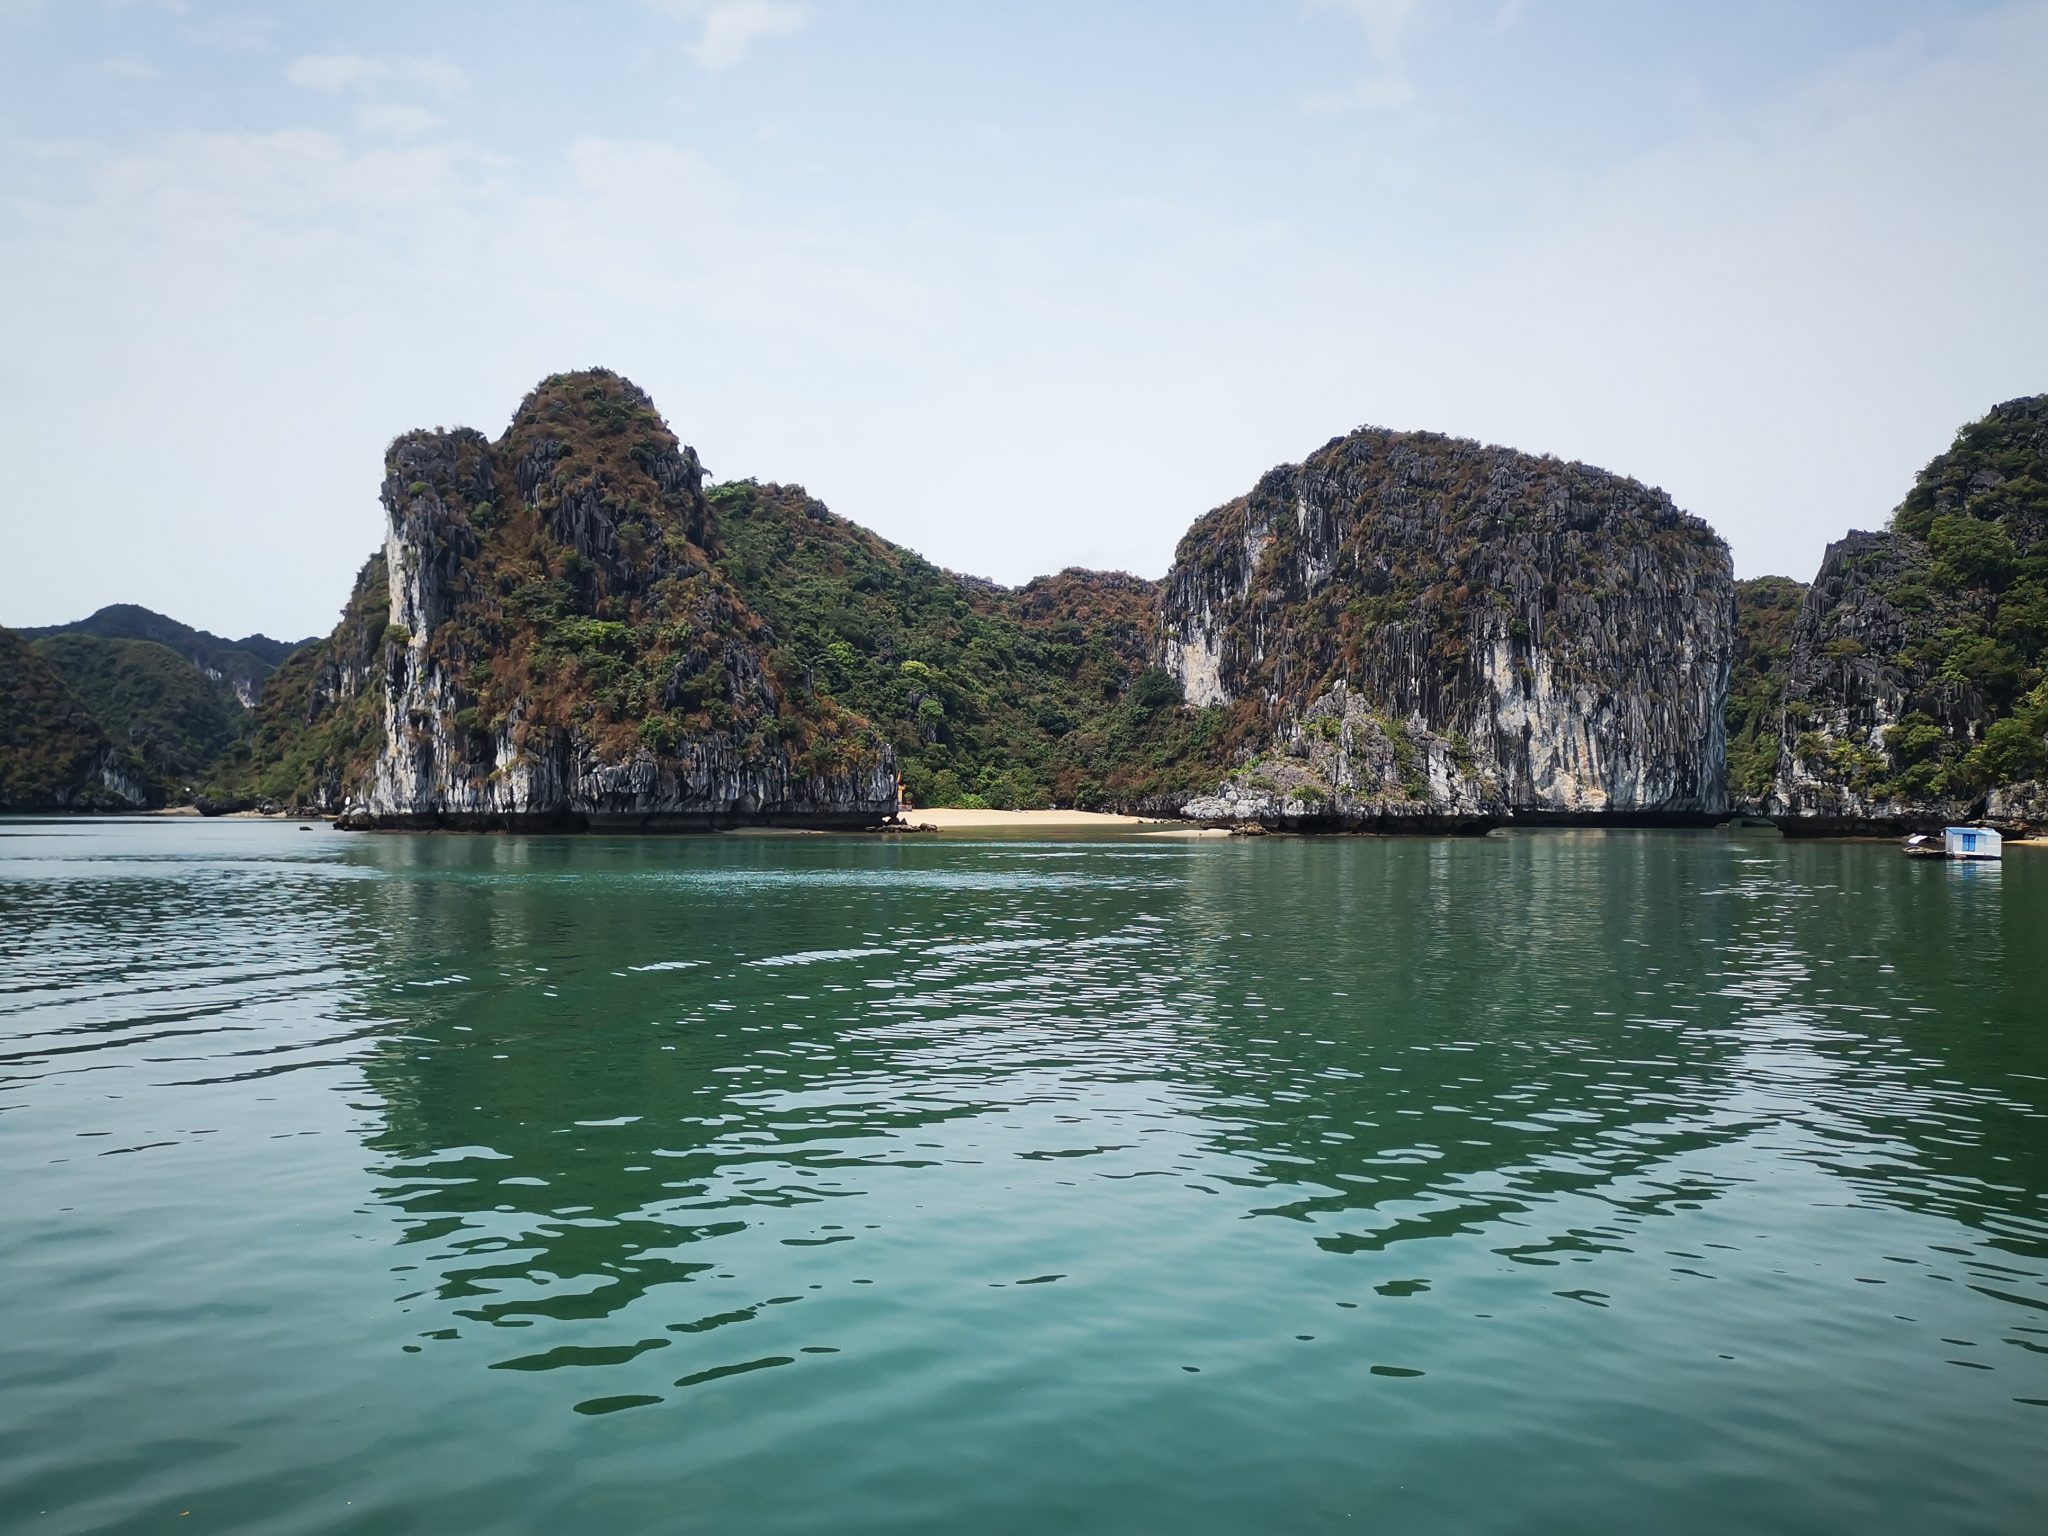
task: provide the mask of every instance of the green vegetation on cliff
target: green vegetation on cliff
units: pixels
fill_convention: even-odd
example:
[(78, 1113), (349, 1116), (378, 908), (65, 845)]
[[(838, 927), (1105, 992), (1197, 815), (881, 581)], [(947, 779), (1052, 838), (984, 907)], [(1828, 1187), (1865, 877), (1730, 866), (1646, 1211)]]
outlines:
[(383, 489), (389, 552), (366, 567), (338, 631), (281, 670), (263, 704), (249, 752), (221, 780), (222, 799), (274, 799), (415, 823), (457, 813), (472, 824), (531, 824), (551, 817), (698, 818), (801, 815), (808, 804), (852, 817), (884, 813), (894, 800), (889, 765), (868, 722), (815, 684), (728, 579), (695, 452), (681, 445), (643, 393), (613, 372), (592, 370), (548, 378), (522, 402), (505, 434), (493, 441), (472, 430), (405, 433), (389, 447)]
[(895, 748), (906, 788), (915, 804), (1028, 808), (1052, 804), (1119, 804), (1212, 781), (1222, 712), (1186, 710), (1178, 683), (1152, 665), (1157, 586), (1129, 575), (1071, 569), (1015, 590), (948, 572), (827, 510), (800, 488), (738, 481), (708, 493), (725, 573), (774, 632), (778, 652), (810, 675), (819, 690), (866, 717)]
[(1894, 659), (1909, 674), (1956, 686), (1967, 697), (1962, 729), (1945, 728), (1923, 710), (1907, 714), (1886, 736), (1899, 784), (1908, 793), (1967, 793), (1996, 784), (2048, 775), (2048, 696), (2042, 686), (2048, 652), (2048, 395), (2004, 403), (1960, 432), (1950, 450), (1930, 463), (1892, 519), (1894, 532), (1925, 545), (1925, 567), (1894, 581), (1887, 595), (1894, 604), (1929, 620)]
[(388, 586), (384, 556), (380, 553), (364, 563), (335, 632), (292, 653), (270, 678), (247, 735), (218, 765), (208, 787), (208, 800), (221, 803), (266, 802), (297, 806), (338, 802), (343, 785), (365, 774), (385, 736), (382, 693), (361, 685), (380, 665), (388, 626)]
[(107, 786), (101, 769), (115, 756), (105, 734), (56, 669), (19, 632), (0, 628), (0, 810), (120, 808), (133, 802)]
[(104, 607), (81, 621), (18, 632), (6, 663), (12, 672), (0, 769), (16, 804), (95, 809), (190, 801), (200, 785), (220, 783), (221, 774), (248, 760), (245, 738), (252, 719), (246, 701), (259, 699), (275, 669), (296, 647), (257, 634), (232, 642), (130, 603)]
[(606, 370), (552, 376), (524, 400), (507, 433), (494, 445), (474, 433), (404, 439), (394, 446), (385, 502), (420, 520), (454, 575), (427, 646), (466, 703), (456, 722), (479, 739), (505, 732), (576, 732), (601, 758), (620, 759), (642, 746), (661, 756), (711, 736), (734, 742), (748, 757), (784, 753), (806, 772), (827, 772), (870, 751), (866, 728), (773, 655), (762, 619), (747, 607), (715, 560), (718, 541), (700, 489), (701, 469), (638, 388)]
[(32, 639), (79, 635), (109, 640), (148, 641), (168, 648), (200, 671), (209, 680), (225, 686), (238, 700), (248, 704), (260, 697), (266, 678), (301, 642), (281, 642), (257, 633), (234, 641), (197, 629), (137, 604), (115, 604), (101, 608), (87, 618), (67, 624), (23, 630)]
[(2048, 771), (2048, 395), (2005, 402), (1957, 434), (1951, 447), (1925, 467), (1884, 533), (1852, 533), (1829, 548), (1793, 634), (1776, 800), (1795, 815), (1844, 818), (1969, 815), (2038, 802)]
[(35, 649), (59, 674), (115, 746), (130, 749), (167, 799), (183, 799), (241, 737), (246, 713), (226, 688), (208, 681), (193, 664), (167, 647), (154, 641), (104, 638), (88, 633), (66, 632), (35, 641)]
[(1804, 584), (1782, 577), (1768, 576), (1735, 583), (1736, 611), (1730, 684), (1726, 713), (1729, 787), (1737, 799), (1760, 800), (1769, 793), (1777, 768), (1786, 665), (1790, 655), (1792, 631), (1808, 589)]

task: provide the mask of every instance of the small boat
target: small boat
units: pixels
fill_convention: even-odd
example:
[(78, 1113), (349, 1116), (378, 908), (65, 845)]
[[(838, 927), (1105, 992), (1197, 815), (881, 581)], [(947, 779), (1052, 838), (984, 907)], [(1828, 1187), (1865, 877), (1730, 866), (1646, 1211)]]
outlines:
[(1903, 850), (1908, 857), (1972, 861), (1997, 861), (2002, 859), (2002, 837), (1997, 831), (1982, 827), (1947, 827), (1938, 839), (1932, 834), (1913, 834), (1904, 839)]

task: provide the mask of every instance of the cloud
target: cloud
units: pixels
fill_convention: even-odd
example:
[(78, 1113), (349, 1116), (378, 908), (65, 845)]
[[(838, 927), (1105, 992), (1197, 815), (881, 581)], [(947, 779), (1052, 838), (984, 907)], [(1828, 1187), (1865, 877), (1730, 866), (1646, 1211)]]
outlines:
[(1341, 115), (1361, 112), (1398, 110), (1412, 105), (1417, 97), (1414, 87), (1406, 78), (1397, 74), (1369, 78), (1350, 90), (1314, 94), (1304, 99), (1301, 110), (1310, 115)]
[(422, 87), (444, 94), (452, 94), (466, 87), (467, 79), (461, 68), (440, 60), (413, 58), (386, 60), (346, 54), (305, 55), (293, 60), (286, 69), (286, 78), (296, 86), (326, 94), (339, 94), (387, 84), (399, 84)]
[[(1463, 238), (1371, 238), (1374, 217), (1405, 232), (1405, 209), (1363, 182), (1299, 217), (1249, 185), (1218, 201), (1159, 190), (1123, 215), (1074, 197), (1060, 221), (986, 211), (908, 220), (892, 202), (820, 212), (680, 145), (585, 138), (513, 164), (385, 118), (380, 138), (303, 132), (160, 136), (124, 153), (90, 141), (0, 144), (0, 181), (13, 187), (0, 252), (15, 300), (0, 361), (0, 450), (19, 506), (79, 505), (78, 464), (90, 463), (98, 559), (78, 561), (75, 523), (22, 517), (0, 573), (0, 620), (57, 623), (120, 595), (229, 633), (323, 629), (378, 531), (377, 466), (396, 431), (454, 420), (495, 432), (522, 393), (547, 371), (602, 361), (634, 376), (721, 473), (802, 481), (848, 514), (948, 565), (1013, 581), (1075, 561), (1159, 574), (1191, 517), (1360, 420), (1449, 431), (1585, 459), (1659, 483), (1730, 538), (1743, 569), (1810, 576), (1824, 540), (1880, 520), (1953, 428), (1999, 399), (2043, 388), (2048, 346), (2048, 162), (2038, 60), (2048, 53), (2048, 7), (2036, 6), (1839, 63), (1769, 101), (1618, 167), (1555, 173), (1538, 198), (1489, 205)], [(1043, 474), (990, 474), (991, 453), (1045, 443), (1067, 494), (1048, 496)]]
[(1419, 0), (1314, 0), (1314, 8), (1321, 11), (1334, 10), (1349, 14), (1363, 27), (1374, 58), (1385, 60), (1395, 55), (1409, 22), (1419, 7)]
[(418, 106), (403, 104), (376, 103), (363, 106), (357, 113), (359, 126), (368, 134), (395, 139), (417, 138), (445, 126), (445, 118)]
[(1336, 11), (1350, 16), (1363, 28), (1371, 56), (1381, 69), (1349, 89), (1310, 94), (1301, 104), (1304, 114), (1319, 116), (1396, 111), (1413, 105), (1417, 93), (1411, 81), (1396, 67), (1404, 35), (1420, 0), (1312, 0), (1313, 9), (1323, 12)]
[(701, 67), (718, 71), (742, 62), (757, 39), (794, 34), (809, 22), (808, 8), (785, 0), (649, 0), (658, 10), (682, 20), (698, 24), (698, 39), (689, 52)]
[(193, 19), (185, 29), (187, 36), (202, 45), (229, 51), (257, 51), (269, 48), (277, 26), (275, 17), (246, 12), (210, 12)]
[(162, 71), (141, 57), (134, 55), (123, 55), (100, 60), (95, 67), (100, 74), (118, 79), (137, 82), (144, 82), (162, 78)]
[(369, 83), (378, 76), (380, 68), (374, 61), (359, 56), (343, 55), (317, 55), (301, 57), (292, 61), (286, 71), (287, 80), (304, 88), (330, 93), (342, 91)]

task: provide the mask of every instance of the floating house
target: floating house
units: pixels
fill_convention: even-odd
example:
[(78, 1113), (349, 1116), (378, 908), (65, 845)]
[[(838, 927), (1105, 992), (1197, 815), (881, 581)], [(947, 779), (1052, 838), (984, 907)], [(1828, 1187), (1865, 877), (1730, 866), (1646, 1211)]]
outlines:
[(1938, 844), (1930, 834), (1916, 834), (1906, 839), (1905, 850), (1910, 856), (1942, 858), (1969, 861), (1996, 861), (2002, 859), (2002, 837), (1997, 831), (1982, 827), (1947, 827), (1944, 831)]
[(1997, 831), (1981, 827), (1949, 827), (1944, 829), (1943, 846), (1946, 856), (1951, 859), (1972, 860), (2000, 860), (2002, 856), (2002, 837)]

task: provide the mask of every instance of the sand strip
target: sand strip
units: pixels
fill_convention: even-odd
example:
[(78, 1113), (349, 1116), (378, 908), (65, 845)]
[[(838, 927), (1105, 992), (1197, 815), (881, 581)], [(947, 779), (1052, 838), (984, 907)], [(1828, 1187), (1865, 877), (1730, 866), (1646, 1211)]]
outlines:
[(1010, 829), (1023, 830), (1082, 829), (1121, 830), (1172, 825), (1158, 819), (1074, 810), (1029, 810), (1021, 811), (942, 808), (920, 809), (905, 811), (903, 819), (907, 824), (931, 826), (941, 831)]

